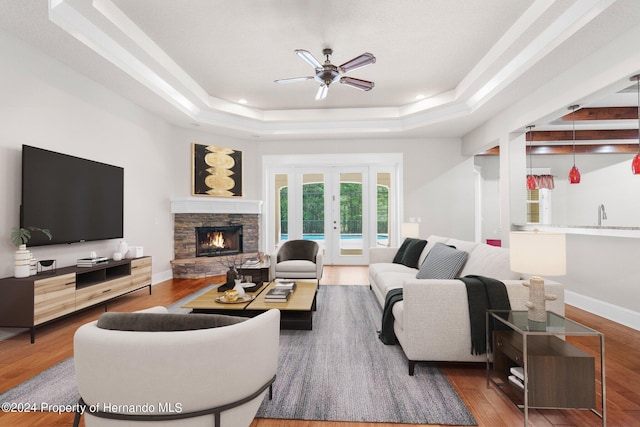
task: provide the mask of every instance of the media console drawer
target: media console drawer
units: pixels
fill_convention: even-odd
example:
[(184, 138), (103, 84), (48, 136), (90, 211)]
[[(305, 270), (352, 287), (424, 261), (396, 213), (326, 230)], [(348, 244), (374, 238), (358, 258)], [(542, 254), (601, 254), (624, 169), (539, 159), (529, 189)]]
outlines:
[(75, 293), (75, 305), (77, 310), (91, 306), (122, 294), (132, 289), (132, 280), (131, 276), (127, 276), (98, 284), (89, 286), (79, 289)]
[(40, 324), (65, 314), (72, 313), (75, 309), (75, 274), (66, 274), (61, 276), (57, 276), (45, 279), (36, 280), (34, 283), (34, 297), (33, 308), (34, 324)]

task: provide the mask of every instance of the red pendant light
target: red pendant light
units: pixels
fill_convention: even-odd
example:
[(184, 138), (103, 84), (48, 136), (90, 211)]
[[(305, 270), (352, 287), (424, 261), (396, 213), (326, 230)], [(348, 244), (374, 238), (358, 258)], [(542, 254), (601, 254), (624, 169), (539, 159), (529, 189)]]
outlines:
[(527, 184), (527, 190), (535, 190), (537, 187), (537, 182), (533, 176), (532, 169), (532, 149), (531, 151), (532, 143), (532, 138), (530, 137), (531, 129), (535, 126), (531, 125), (527, 127), (527, 135), (529, 142), (529, 173), (527, 176), (526, 186)]
[(640, 74), (630, 77), (630, 80), (637, 82), (638, 106), (638, 117), (639, 139), (639, 151), (635, 156), (632, 161), (632, 171), (634, 175), (640, 174)]
[(580, 105), (573, 105), (568, 108), (572, 110), (573, 136), (573, 165), (569, 172), (568, 177), (570, 184), (580, 184), (581, 176), (579, 171), (575, 164), (575, 111)]

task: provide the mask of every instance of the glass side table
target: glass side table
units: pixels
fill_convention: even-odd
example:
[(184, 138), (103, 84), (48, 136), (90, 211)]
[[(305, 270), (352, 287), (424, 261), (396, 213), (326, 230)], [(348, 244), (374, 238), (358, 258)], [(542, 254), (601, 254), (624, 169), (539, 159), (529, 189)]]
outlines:
[[(516, 405), (524, 413), (524, 427), (528, 426), (528, 409), (588, 409), (602, 419), (602, 427), (606, 426), (606, 404), (605, 381), (604, 334), (549, 311), (546, 322), (533, 322), (528, 319), (528, 311), (498, 310), (488, 310), (486, 316), (486, 330), (487, 350), (493, 342), (493, 368), (490, 361), (490, 351), (487, 352), (487, 388), (492, 384)], [(596, 358), (565, 341), (565, 336), (591, 336), (599, 338), (599, 346), (601, 393), (601, 413), (596, 410), (596, 391), (595, 368)]]

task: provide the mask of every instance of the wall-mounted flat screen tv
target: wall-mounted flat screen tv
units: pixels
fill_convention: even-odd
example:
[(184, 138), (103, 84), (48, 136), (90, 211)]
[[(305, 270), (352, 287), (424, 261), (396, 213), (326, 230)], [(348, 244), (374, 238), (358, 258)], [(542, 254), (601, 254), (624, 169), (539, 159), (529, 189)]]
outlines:
[(27, 246), (34, 246), (110, 239), (123, 237), (123, 208), (124, 172), (123, 168), (30, 146), (22, 145), (22, 201), (20, 215), (20, 227), (32, 226), (50, 230), (52, 239), (39, 232), (33, 232)]

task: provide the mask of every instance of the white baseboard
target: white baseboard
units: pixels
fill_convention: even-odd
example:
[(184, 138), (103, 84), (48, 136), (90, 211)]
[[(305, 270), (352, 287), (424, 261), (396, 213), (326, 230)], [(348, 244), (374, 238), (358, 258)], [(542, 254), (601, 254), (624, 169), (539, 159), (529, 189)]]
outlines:
[(565, 303), (589, 312), (615, 322), (634, 329), (640, 331), (640, 313), (586, 296), (570, 291), (565, 291)]
[(172, 269), (169, 269), (162, 272), (153, 274), (152, 277), (152, 285), (153, 285), (169, 280), (173, 278), (173, 274)]

